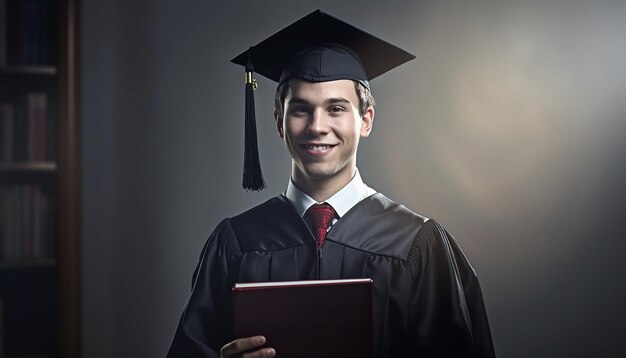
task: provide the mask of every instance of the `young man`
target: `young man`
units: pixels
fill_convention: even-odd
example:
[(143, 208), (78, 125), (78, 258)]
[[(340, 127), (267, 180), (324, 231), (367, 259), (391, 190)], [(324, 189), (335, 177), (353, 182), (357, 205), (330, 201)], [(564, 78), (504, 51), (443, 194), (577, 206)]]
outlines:
[[(291, 177), (285, 192), (250, 210), (221, 222), (207, 241), (193, 277), (193, 288), (168, 355), (174, 357), (270, 357), (281, 354), (271, 347), (263, 347), (264, 337), (232, 337), (233, 326), (231, 290), (235, 282), (253, 282), (353, 278), (373, 278), (374, 349), (376, 357), (493, 357), (494, 353), (480, 288), (476, 275), (455, 241), (438, 223), (414, 213), (364, 184), (355, 164), (359, 140), (370, 135), (374, 118), (374, 101), (369, 90), (369, 80), (414, 57), (409, 53), (317, 10), (233, 60), (279, 82), (274, 113), (278, 135), (283, 139), (292, 159)], [(320, 229), (318, 212), (328, 219)]]

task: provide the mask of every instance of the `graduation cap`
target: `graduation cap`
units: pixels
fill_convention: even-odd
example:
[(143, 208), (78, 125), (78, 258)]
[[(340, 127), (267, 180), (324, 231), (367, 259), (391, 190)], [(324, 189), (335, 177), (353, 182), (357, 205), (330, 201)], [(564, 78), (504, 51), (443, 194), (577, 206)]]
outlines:
[(233, 63), (244, 66), (246, 73), (246, 107), (244, 168), (243, 187), (248, 190), (260, 190), (265, 187), (259, 162), (253, 92), (257, 84), (251, 75), (255, 72), (281, 84), (297, 77), (310, 82), (322, 82), (346, 79), (357, 81), (369, 89), (369, 81), (390, 70), (416, 57), (412, 54), (379, 38), (319, 10), (316, 10), (256, 45), (251, 47), (232, 60)]

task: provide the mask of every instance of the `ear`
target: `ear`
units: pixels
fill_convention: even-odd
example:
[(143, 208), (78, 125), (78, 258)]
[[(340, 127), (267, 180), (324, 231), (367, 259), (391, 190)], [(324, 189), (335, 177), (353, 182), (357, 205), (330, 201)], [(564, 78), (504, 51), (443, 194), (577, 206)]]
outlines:
[(373, 107), (369, 106), (366, 111), (361, 117), (361, 125), (360, 134), (361, 138), (367, 138), (372, 130), (375, 112)]
[(275, 108), (273, 113), (276, 124), (276, 126), (279, 136), (284, 139), (283, 122), (281, 113)]

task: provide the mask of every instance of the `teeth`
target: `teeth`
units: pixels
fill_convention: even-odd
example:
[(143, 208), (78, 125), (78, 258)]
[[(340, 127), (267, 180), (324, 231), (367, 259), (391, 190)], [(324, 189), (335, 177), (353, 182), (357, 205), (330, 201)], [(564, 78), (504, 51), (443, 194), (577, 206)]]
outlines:
[(320, 151), (322, 151), (331, 148), (331, 146), (329, 145), (316, 145), (318, 146), (307, 145), (306, 148), (307, 150)]

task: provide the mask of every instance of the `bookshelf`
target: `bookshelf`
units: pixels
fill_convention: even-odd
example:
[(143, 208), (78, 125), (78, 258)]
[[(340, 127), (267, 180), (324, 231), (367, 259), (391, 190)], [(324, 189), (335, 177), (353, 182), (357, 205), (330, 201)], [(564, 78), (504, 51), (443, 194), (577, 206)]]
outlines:
[(0, 0), (0, 358), (80, 357), (80, 212), (78, 87), (79, 81), (78, 42), (80, 9), (78, 0)]

